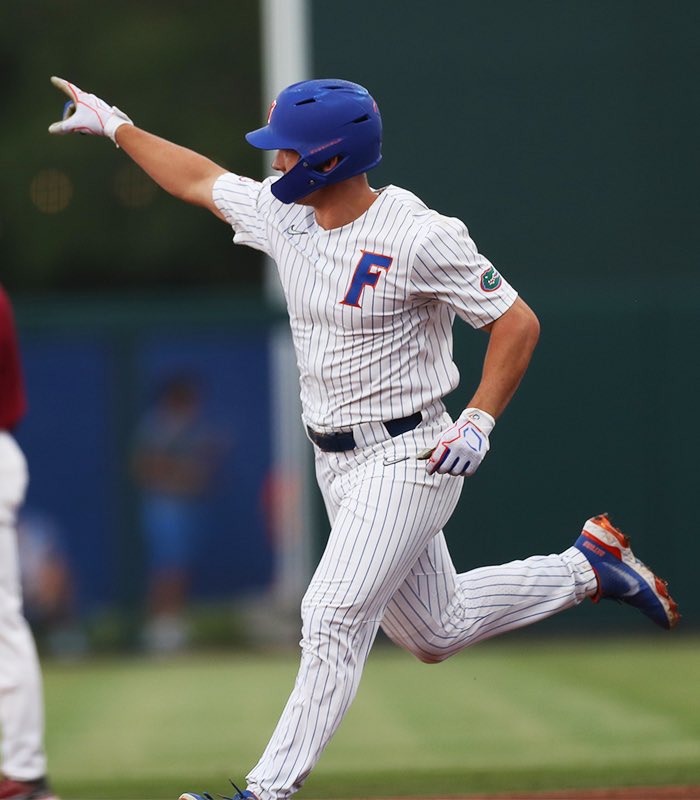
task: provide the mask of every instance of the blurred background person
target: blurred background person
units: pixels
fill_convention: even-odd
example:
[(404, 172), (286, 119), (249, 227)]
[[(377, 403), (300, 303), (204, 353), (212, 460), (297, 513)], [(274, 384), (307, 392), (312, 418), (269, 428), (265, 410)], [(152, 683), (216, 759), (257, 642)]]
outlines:
[(45, 648), (50, 655), (62, 658), (81, 657), (87, 652), (87, 642), (77, 613), (74, 571), (68, 555), (63, 534), (56, 520), (49, 514), (25, 507), (19, 516), (17, 525), (20, 569), (25, 615), (31, 626), (40, 649)]
[(0, 778), (0, 799), (5, 800), (53, 800), (54, 796), (46, 779), (47, 762), (43, 744), (44, 734), (43, 690), (40, 667), (32, 634), (23, 614), (16, 525), (18, 508), (23, 503), (28, 482), (28, 470), (25, 458), (12, 433), (27, 409), (13, 314), (9, 298), (0, 285), (0, 730), (2, 737), (0, 756), (2, 771)]
[(197, 541), (205, 523), (205, 500), (211, 489), (220, 449), (213, 429), (203, 414), (200, 385), (193, 375), (182, 373), (169, 376), (158, 389), (153, 406), (147, 410), (137, 429), (132, 458), (132, 471), (141, 493), (141, 523), (148, 559), (148, 580), (147, 619), (143, 634), (143, 644), (148, 651), (159, 653), (176, 652), (186, 647), (189, 638), (185, 613)]

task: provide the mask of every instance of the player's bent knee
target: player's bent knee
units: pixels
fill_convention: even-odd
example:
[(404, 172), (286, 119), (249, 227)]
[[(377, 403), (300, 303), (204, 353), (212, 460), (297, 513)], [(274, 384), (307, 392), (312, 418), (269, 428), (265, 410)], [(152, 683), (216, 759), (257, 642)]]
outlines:
[(453, 654), (454, 650), (444, 646), (439, 646), (431, 635), (418, 635), (414, 630), (411, 634), (403, 628), (390, 624), (388, 620), (384, 620), (381, 627), (390, 640), (425, 664), (435, 664), (440, 663), (448, 658)]
[[(393, 639), (397, 644), (410, 653), (421, 662), (427, 664), (437, 664), (442, 662), (449, 658), (452, 652), (448, 650), (429, 647), (419, 645), (415, 642), (409, 641), (400, 641)], [(424, 645), (427, 643), (421, 643)]]
[(423, 651), (413, 652), (417, 659), (426, 664), (437, 664), (446, 660), (452, 654), (443, 651), (439, 652), (435, 651), (431, 652)]

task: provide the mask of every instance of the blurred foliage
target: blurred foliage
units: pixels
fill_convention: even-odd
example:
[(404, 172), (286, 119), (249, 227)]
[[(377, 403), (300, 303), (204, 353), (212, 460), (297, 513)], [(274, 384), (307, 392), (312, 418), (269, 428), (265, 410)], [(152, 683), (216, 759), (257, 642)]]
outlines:
[(185, 206), (154, 186), (108, 141), (93, 138), (49, 136), (46, 126), (60, 117), (65, 98), (48, 81), (52, 74), (63, 76), (125, 110), (140, 126), (202, 153), (234, 171), (261, 178), (261, 155), (246, 144), (243, 134), (261, 123), (258, 2), (253, 0), (222, 3), (211, 0), (125, 0), (119, 3), (93, 3), (81, 0), (5, 0), (0, 7), (0, 71), (2, 78), (0, 147), (4, 188), (0, 201), (0, 279), (12, 290), (76, 291), (112, 288), (261, 285), (262, 259), (256, 251), (231, 246), (231, 231), (206, 211)]

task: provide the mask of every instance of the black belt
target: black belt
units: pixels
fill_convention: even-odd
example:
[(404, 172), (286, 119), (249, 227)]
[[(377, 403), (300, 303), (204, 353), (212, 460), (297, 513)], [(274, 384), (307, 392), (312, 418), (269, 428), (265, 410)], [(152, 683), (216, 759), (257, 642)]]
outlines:
[[(340, 431), (328, 433), (319, 433), (307, 426), (308, 435), (312, 442), (322, 450), (328, 452), (345, 452), (356, 448), (356, 443), (352, 431)], [(422, 412), (417, 412), (407, 417), (386, 421), (382, 423), (391, 437), (395, 437), (414, 429), (422, 422)]]

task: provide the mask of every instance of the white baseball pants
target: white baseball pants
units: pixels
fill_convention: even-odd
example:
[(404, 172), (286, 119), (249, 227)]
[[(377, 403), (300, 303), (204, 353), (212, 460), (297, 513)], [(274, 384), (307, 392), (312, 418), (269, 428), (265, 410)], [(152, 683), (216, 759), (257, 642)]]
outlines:
[(452, 423), (446, 414), (440, 414), (414, 431), (344, 453), (316, 453), (317, 476), (332, 526), (327, 546), (302, 602), (301, 664), (294, 688), (262, 758), (247, 776), (248, 788), (261, 800), (285, 800), (300, 788), (333, 735), (356, 694), (364, 665), (380, 625), (392, 640), (425, 662), (438, 662), (476, 642), (537, 621), (576, 604), (595, 589), (595, 577), (584, 556), (573, 547), (563, 554), (532, 558), (457, 574), (450, 557), (442, 529), (454, 510), (464, 483), (463, 479), (445, 475), (430, 476), (414, 455), (437, 440), (438, 434)]
[(2, 736), (0, 751), (0, 761), (4, 775), (17, 780), (31, 780), (44, 776), (46, 771), (46, 759), (43, 747), (44, 724), (42, 683), (39, 663), (31, 631), (22, 613), (22, 603), (18, 557), (16, 522), (17, 510), (23, 501), (28, 481), (26, 460), (13, 437), (6, 432), (0, 432), (0, 732)]

